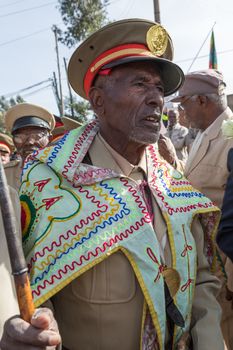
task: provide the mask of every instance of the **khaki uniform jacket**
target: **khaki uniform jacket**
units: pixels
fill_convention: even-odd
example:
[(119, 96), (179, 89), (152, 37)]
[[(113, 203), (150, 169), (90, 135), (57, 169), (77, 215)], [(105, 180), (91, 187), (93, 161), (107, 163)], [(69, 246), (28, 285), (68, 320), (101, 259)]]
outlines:
[[(189, 179), (193, 186), (210, 198), (217, 206), (221, 208), (225, 189), (229, 173), (227, 165), (227, 160), (228, 152), (233, 146), (233, 138), (228, 139), (222, 135), (221, 128), (223, 120), (226, 120), (233, 116), (233, 112), (228, 107), (216, 120), (209, 130), (208, 134), (203, 136), (202, 142), (191, 163), (186, 166), (184, 172), (185, 176)], [(224, 287), (219, 297), (219, 299), (223, 312), (222, 327), (225, 339), (229, 350), (233, 349), (233, 335), (232, 331), (233, 327), (233, 311), (231, 307), (231, 301), (227, 301), (225, 297), (226, 292)], [(233, 290), (233, 263), (223, 255), (221, 255), (228, 278), (228, 288)], [(223, 285), (226, 282), (222, 280)]]
[[(144, 299), (139, 285), (129, 262), (122, 252), (117, 252), (79, 277), (59, 292), (51, 299), (54, 307), (56, 317), (62, 337), (63, 345), (70, 350), (139, 350), (141, 331), (143, 303)], [(198, 267), (191, 326), (191, 331), (195, 350), (223, 350), (223, 343), (220, 326), (221, 311), (215, 297), (219, 287), (219, 283), (209, 270), (209, 266), (203, 252), (203, 233), (199, 220), (194, 220), (192, 231), (197, 243)], [(113, 150), (97, 135), (89, 151), (89, 155), (93, 165), (111, 168), (137, 181), (143, 179), (142, 170), (146, 171), (146, 164), (140, 164), (141, 169), (133, 166)], [(171, 265), (171, 255), (166, 226), (157, 203), (153, 201), (153, 209), (155, 217), (155, 231), (160, 243), (161, 253), (167, 265)], [(166, 339), (170, 338), (167, 332)]]
[[(16, 314), (19, 314), (18, 304), (17, 303), (13, 281), (11, 274), (11, 270), (10, 263), (5, 235), (2, 218), (0, 213), (0, 339), (3, 331), (3, 326), (6, 320)], [(18, 220), (18, 227), (20, 227), (19, 219), (20, 217), (20, 208), (18, 196), (15, 190), (10, 188), (11, 199), (15, 209), (15, 214)]]
[(221, 128), (222, 122), (232, 116), (233, 118), (233, 114), (229, 107), (216, 119), (207, 135), (204, 134), (202, 142), (191, 163), (184, 167), (184, 175), (189, 179), (193, 186), (203, 193), (212, 200), (214, 201), (217, 206), (221, 208), (226, 184), (229, 173), (227, 166), (227, 157), (229, 149), (233, 147), (233, 138), (228, 139), (222, 135)]
[(15, 189), (18, 192), (21, 182), (21, 161), (17, 160), (13, 160), (6, 164), (4, 167), (7, 179), (8, 185)]

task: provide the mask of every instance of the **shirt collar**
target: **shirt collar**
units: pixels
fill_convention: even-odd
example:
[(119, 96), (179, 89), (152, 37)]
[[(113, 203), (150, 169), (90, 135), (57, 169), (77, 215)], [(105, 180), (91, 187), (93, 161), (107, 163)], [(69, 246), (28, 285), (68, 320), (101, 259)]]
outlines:
[(146, 153), (144, 152), (139, 162), (136, 166), (132, 164), (115, 150), (106, 142), (102, 136), (98, 132), (97, 136), (106, 149), (107, 149), (115, 161), (118, 165), (124, 175), (128, 177), (134, 172), (136, 172), (140, 170), (143, 170), (146, 175), (147, 173), (147, 168)]
[(212, 131), (216, 129), (218, 130), (221, 125), (222, 120), (230, 118), (232, 116), (232, 112), (230, 108), (228, 106), (216, 119), (213, 123), (209, 125), (209, 127), (205, 130), (201, 132), (206, 136), (209, 135)]

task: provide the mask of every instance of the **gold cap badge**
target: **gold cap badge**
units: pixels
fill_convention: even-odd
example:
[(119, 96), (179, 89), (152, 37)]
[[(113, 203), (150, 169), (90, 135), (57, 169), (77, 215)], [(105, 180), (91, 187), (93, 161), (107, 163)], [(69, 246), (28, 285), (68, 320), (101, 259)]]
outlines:
[(149, 49), (154, 55), (158, 56), (162, 56), (163, 54), (166, 50), (168, 42), (168, 34), (166, 30), (160, 25), (156, 24), (151, 27), (150, 28), (147, 32), (146, 39), (147, 45)]

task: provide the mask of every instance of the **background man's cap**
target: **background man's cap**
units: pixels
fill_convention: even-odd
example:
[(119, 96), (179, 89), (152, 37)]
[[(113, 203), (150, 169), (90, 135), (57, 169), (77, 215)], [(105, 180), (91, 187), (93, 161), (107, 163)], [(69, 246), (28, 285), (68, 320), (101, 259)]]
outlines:
[(11, 137), (6, 134), (2, 133), (0, 133), (0, 150), (8, 153), (12, 153), (13, 149), (14, 149), (14, 145)]
[(173, 59), (173, 47), (171, 38), (165, 29), (160, 25), (154, 22), (142, 19), (126, 19), (109, 24), (93, 34), (80, 45), (73, 54), (70, 60), (68, 68), (68, 73), (69, 81), (74, 91), (82, 97), (88, 100), (89, 91), (97, 74), (105, 73), (113, 67), (118, 65), (136, 61), (148, 61), (153, 62), (160, 68), (165, 90), (165, 96), (169, 95), (177, 91), (182, 84), (184, 79), (184, 74), (180, 67), (170, 61)]
[(181, 102), (184, 97), (188, 96), (215, 93), (221, 96), (224, 92), (226, 84), (224, 82), (222, 73), (214, 69), (206, 69), (208, 70), (195, 71), (185, 75), (185, 80), (183, 85), (178, 92), (178, 96), (170, 100), (173, 102)]
[(66, 132), (77, 128), (81, 126), (82, 124), (75, 120), (71, 118), (67, 117), (62, 117), (58, 119), (60, 119), (60, 123), (56, 123), (56, 125), (52, 132), (52, 139), (50, 143), (51, 145), (51, 142), (54, 143), (58, 141), (59, 139), (63, 137)]
[(52, 134), (52, 138), (50, 138), (50, 142), (49, 143), (50, 145), (55, 143), (64, 135), (65, 131), (63, 123), (60, 116), (54, 115), (55, 121), (55, 126), (51, 133)]
[(69, 131), (77, 128), (83, 125), (81, 124), (83, 123), (78, 122), (78, 121), (68, 117), (61, 117), (61, 121), (63, 122), (64, 128), (67, 131)]
[(12, 133), (13, 132), (18, 129), (29, 126), (36, 126), (40, 127), (45, 128), (51, 131), (53, 130), (55, 125), (55, 121), (54, 117), (50, 112), (43, 108), (39, 106), (27, 103), (21, 103), (12, 107), (6, 112), (5, 117), (5, 123), (6, 129)]

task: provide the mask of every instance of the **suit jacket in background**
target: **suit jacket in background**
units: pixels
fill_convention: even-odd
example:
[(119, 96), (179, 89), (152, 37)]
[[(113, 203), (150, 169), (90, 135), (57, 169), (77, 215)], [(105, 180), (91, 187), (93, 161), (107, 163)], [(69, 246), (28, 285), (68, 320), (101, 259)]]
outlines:
[(228, 154), (228, 159), (227, 163), (230, 174), (228, 178), (222, 207), (222, 215), (217, 236), (217, 242), (222, 251), (233, 261), (233, 147)]
[(227, 157), (229, 149), (233, 148), (233, 138), (228, 139), (222, 135), (221, 127), (223, 120), (225, 120), (233, 118), (233, 114), (229, 106), (216, 120), (211, 126), (207, 134), (204, 132), (202, 142), (191, 163), (188, 162), (185, 168), (184, 173), (195, 188), (202, 192), (213, 201), (214, 201), (217, 206), (221, 208), (225, 189), (229, 173), (227, 165)]
[[(190, 162), (188, 160), (184, 172), (185, 176), (189, 179), (193, 186), (210, 198), (218, 207), (222, 208), (223, 198), (228, 178), (230, 173), (227, 166), (227, 158), (229, 150), (233, 147), (233, 138), (226, 138), (222, 133), (221, 128), (223, 120), (233, 119), (233, 114), (230, 108), (227, 108), (214, 122), (207, 130), (203, 132), (203, 137), (200, 145)], [(233, 336), (232, 332), (233, 322), (233, 311), (231, 308), (231, 301), (226, 299), (226, 275), (227, 277), (227, 286), (231, 291), (233, 287), (233, 266), (231, 261), (221, 252), (220, 254), (226, 274), (225, 276), (220, 269), (217, 274), (222, 283), (222, 288), (218, 298), (218, 300), (222, 308), (222, 317), (221, 326), (227, 350), (233, 349)]]

